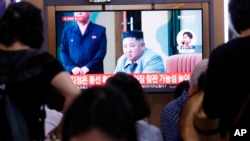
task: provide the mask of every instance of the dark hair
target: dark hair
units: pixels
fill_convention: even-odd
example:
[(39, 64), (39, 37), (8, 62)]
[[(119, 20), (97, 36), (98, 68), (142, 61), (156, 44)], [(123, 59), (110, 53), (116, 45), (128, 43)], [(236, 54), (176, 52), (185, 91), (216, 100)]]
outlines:
[(187, 31), (183, 33), (183, 36), (186, 34), (191, 40), (193, 37), (192, 33)]
[(204, 90), (205, 88), (205, 83), (206, 75), (206, 71), (204, 72), (202, 72), (198, 78), (198, 90)]
[(118, 140), (131, 141), (137, 141), (137, 137), (135, 123), (132, 109), (127, 99), (123, 96), (122, 92), (117, 89), (109, 87), (103, 86), (95, 86), (88, 89), (84, 90), (80, 96), (78, 96), (69, 108), (67, 112), (65, 113), (63, 121), (64, 122), (62, 132), (63, 137), (63, 141), (69, 141), (71, 137), (79, 135), (87, 132), (94, 128), (98, 129), (112, 137)]
[(134, 109), (135, 115), (136, 120), (139, 120), (149, 116), (150, 114), (150, 109), (148, 104), (145, 98), (144, 91), (140, 83), (136, 78), (131, 75), (127, 74), (123, 72), (118, 72), (113, 76), (108, 78), (105, 85), (107, 86), (114, 87), (121, 89), (126, 95), (131, 104), (133, 109)]
[(242, 31), (247, 29), (250, 28), (250, 1), (248, 0), (230, 0), (228, 8), (229, 10), (231, 21), (235, 30), (239, 33)]
[(9, 4), (9, 5), (3, 14), (0, 19), (0, 43), (3, 44), (8, 47), (12, 45), (15, 41), (19, 41), (24, 44), (29, 46), (31, 48), (40, 48), (42, 44), (44, 39), (43, 36), (43, 20), (41, 14), (41, 10), (36, 7), (33, 5), (27, 2), (21, 1), (23, 2), (13, 3)]
[(190, 87), (189, 82), (190, 81), (187, 80), (183, 81), (177, 84), (177, 85), (174, 91), (174, 98), (179, 98), (177, 97), (181, 96), (184, 90), (187, 91), (188, 91), (189, 87)]
[(133, 30), (131, 31), (126, 31), (122, 33), (122, 40), (125, 38), (130, 38), (128, 37), (135, 38), (137, 39), (135, 40), (143, 40), (144, 36), (143, 38), (143, 32), (140, 30)]

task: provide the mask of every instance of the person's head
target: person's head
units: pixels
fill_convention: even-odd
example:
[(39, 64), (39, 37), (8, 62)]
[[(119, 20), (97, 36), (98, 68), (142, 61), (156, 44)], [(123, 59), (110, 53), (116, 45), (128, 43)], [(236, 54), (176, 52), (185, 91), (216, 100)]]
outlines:
[(123, 52), (127, 59), (133, 62), (134, 62), (138, 59), (139, 59), (142, 54), (145, 47), (145, 45), (143, 37), (143, 32), (140, 30), (134, 30), (132, 31), (127, 31), (122, 33), (122, 40), (123, 48)]
[(190, 81), (187, 80), (183, 81), (177, 84), (177, 85), (174, 91), (174, 97), (175, 99), (182, 95), (183, 91), (188, 91), (190, 84), (189, 86), (189, 82)]
[(138, 120), (148, 117), (150, 114), (150, 109), (145, 97), (143, 88), (142, 88), (140, 83), (136, 78), (131, 75), (127, 74), (123, 72), (118, 72), (113, 76), (108, 78), (105, 84), (107, 86), (114, 87), (118, 88), (123, 91), (130, 102), (135, 113), (135, 117), (137, 121)]
[(44, 39), (43, 36), (43, 20), (41, 14), (41, 10), (36, 7), (28, 2), (22, 1), (23, 2), (13, 3), (9, 4), (9, 5), (3, 14), (0, 18), (0, 44), (2, 44), (7, 47), (8, 47), (12, 45), (17, 41), (30, 47), (31, 48), (41, 48)]
[(91, 13), (92, 12), (74, 12), (74, 16), (75, 16), (77, 22), (84, 24), (88, 23), (90, 19)]
[(187, 46), (190, 45), (190, 44), (192, 40), (193, 36), (191, 32), (186, 31), (186, 32), (183, 33), (183, 39), (182, 44)]
[(63, 137), (63, 141), (82, 141), (80, 140), (89, 141), (137, 141), (136, 130), (134, 118), (134, 114), (130, 104), (127, 100), (123, 93), (119, 90), (114, 88), (103, 86), (94, 86), (83, 91), (82, 94), (77, 97), (64, 115), (62, 133)]
[(232, 24), (234, 28), (238, 34), (242, 34), (240, 33), (245, 30), (250, 28), (250, 1), (248, 0), (231, 0), (229, 1), (229, 5), (228, 7), (231, 20)]
[(199, 80), (199, 79), (203, 81), (204, 81), (206, 80), (202, 80), (200, 77), (201, 75), (205, 75), (206, 74), (202, 74), (206, 72), (208, 64), (208, 59), (206, 59), (208, 58), (204, 59), (196, 65), (189, 80), (190, 88), (189, 86), (188, 94), (191, 95), (197, 92), (198, 91), (203, 90), (203, 87), (205, 86), (199, 86), (199, 83), (202, 84), (203, 84), (203, 82), (199, 82)]

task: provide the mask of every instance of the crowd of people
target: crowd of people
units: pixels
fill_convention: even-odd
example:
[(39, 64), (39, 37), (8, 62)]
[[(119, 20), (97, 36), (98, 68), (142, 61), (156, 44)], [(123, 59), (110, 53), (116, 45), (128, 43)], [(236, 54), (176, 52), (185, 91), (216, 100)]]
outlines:
[[(245, 13), (250, 13), (250, 0), (230, 0), (229, 5), (230, 18), (239, 37), (221, 45), (212, 51), (209, 58), (205, 58), (194, 68), (190, 80), (179, 83), (176, 88), (175, 99), (167, 104), (161, 115), (161, 129), (151, 124), (146, 120), (151, 114), (144, 90), (137, 79), (128, 73), (135, 72), (153, 72), (155, 69), (160, 72), (164, 72), (164, 66), (161, 57), (145, 47), (142, 32), (135, 30), (122, 33), (124, 55), (119, 58), (116, 69), (115, 74), (107, 79), (104, 86), (95, 86), (81, 91), (73, 83), (68, 72), (75, 74), (103, 73), (103, 61), (106, 51), (106, 41), (105, 28), (90, 22), (89, 17), (91, 13), (85, 12), (74, 12), (75, 16), (80, 16), (77, 26), (68, 27), (63, 33), (61, 50), (64, 54), (63, 64), (46, 51), (40, 50), (44, 39), (43, 34), (43, 21), (40, 9), (28, 2), (10, 3), (0, 19), (0, 112), (4, 113), (5, 105), (3, 97), (8, 96), (23, 116), (27, 129), (29, 140), (36, 141), (55, 139), (59, 139), (63, 141), (178, 141), (220, 141), (249, 140), (249, 133), (241, 139), (230, 136), (237, 129), (249, 129), (249, 97), (250, 93), (248, 76), (249, 68), (242, 66), (248, 64), (250, 49), (247, 45), (250, 43), (250, 16)], [(14, 140), (15, 136), (19, 131), (13, 133), (11, 128), (6, 121), (10, 121), (7, 115), (0, 115), (0, 141)], [(93, 44), (99, 52), (94, 55), (88, 47), (72, 50), (71, 44), (80, 36), (90, 36), (89, 44)], [(83, 56), (82, 62), (78, 62), (72, 58), (69, 52), (78, 53), (83, 52), (89, 52), (89, 57)], [(144, 55), (150, 56), (149, 60), (143, 58)], [(76, 40), (76, 44), (81, 43)], [(154, 64), (153, 68), (150, 64)]]

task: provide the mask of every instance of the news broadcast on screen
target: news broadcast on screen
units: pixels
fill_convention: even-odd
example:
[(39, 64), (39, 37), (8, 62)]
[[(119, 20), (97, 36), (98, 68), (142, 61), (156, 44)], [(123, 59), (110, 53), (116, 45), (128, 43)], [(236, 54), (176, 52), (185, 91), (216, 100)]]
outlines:
[[(73, 81), (79, 88), (84, 89), (96, 85), (103, 85), (107, 78), (120, 71), (128, 73), (137, 78), (146, 92), (172, 92), (178, 83), (185, 80), (189, 80), (193, 66), (202, 60), (203, 52), (202, 13), (202, 9), (172, 10), (162, 10), (134, 10), (92, 11), (56, 11), (56, 57), (61, 61), (67, 72), (69, 72)], [(78, 26), (83, 23), (89, 18), (88, 25)], [(87, 18), (83, 16), (86, 12)]]

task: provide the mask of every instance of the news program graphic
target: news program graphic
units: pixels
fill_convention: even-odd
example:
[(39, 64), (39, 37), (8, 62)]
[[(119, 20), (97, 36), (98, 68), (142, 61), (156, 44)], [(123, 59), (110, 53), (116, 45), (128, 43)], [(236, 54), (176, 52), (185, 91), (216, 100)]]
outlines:
[[(137, 78), (140, 83), (141, 83), (142, 87), (146, 89), (153, 88), (169, 88), (169, 89), (179, 83), (185, 80), (189, 80), (191, 75), (191, 73), (137, 73), (133, 74), (132, 75), (136, 78)], [(104, 85), (106, 81), (109, 77), (113, 76), (115, 74), (86, 74), (84, 75), (71, 75), (71, 78), (75, 85), (79, 87), (77, 88), (84, 89), (93, 86)]]
[(185, 30), (181, 30), (177, 35), (176, 39), (178, 44), (177, 49), (179, 52), (180, 53), (195, 53), (195, 49), (196, 37), (194, 33), (191, 30), (187, 29), (183, 29)]
[[(91, 13), (90, 21), (103, 26), (106, 28), (107, 42), (107, 52), (103, 62), (104, 74), (90, 74), (75, 76), (77, 75), (72, 75), (74, 83), (79, 87), (83, 89), (95, 85), (102, 84), (108, 76), (113, 74), (116, 67), (118, 58), (123, 54), (122, 41), (121, 36), (123, 31), (139, 30), (143, 31), (144, 37), (145, 47), (150, 49), (160, 55), (163, 61), (165, 72), (154, 73), (150, 74), (144, 73), (132, 74), (139, 79), (146, 92), (173, 92), (177, 83), (181, 81), (182, 73), (191, 74), (191, 71), (186, 72), (188, 64), (195, 64), (199, 62), (187, 62), (182, 64), (184, 72), (175, 71), (173, 72), (168, 70), (174, 70), (176, 67), (171, 68), (167, 67), (166, 62), (169, 57), (179, 54), (201, 54), (203, 57), (203, 50), (202, 9), (188, 9), (190, 10), (176, 9), (171, 10), (163, 9), (157, 10), (118, 10), (100, 11), (96, 10), (90, 11)], [(56, 56), (60, 62), (62, 61), (61, 56), (63, 56), (60, 51), (61, 45), (61, 39), (64, 29), (68, 27), (76, 24), (76, 21), (83, 20), (81, 17), (74, 17), (74, 11), (56, 11), (55, 15), (56, 21)], [(190, 49), (177, 49), (177, 45), (183, 45), (184, 33), (188, 31), (193, 35), (191, 43), (194, 47)], [(98, 36), (92, 34), (89, 38), (96, 41), (95, 44), (99, 40)], [(175, 84), (174, 82), (175, 78), (169, 82), (170, 75), (176, 75), (178, 78)], [(75, 38), (71, 38), (68, 40), (74, 43), (78, 41)], [(73, 56), (76, 57), (78, 52)], [(189, 36), (188, 32), (185, 36)], [(160, 77), (164, 77), (161, 81)], [(188, 78), (184, 80), (190, 79)]]

